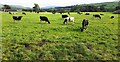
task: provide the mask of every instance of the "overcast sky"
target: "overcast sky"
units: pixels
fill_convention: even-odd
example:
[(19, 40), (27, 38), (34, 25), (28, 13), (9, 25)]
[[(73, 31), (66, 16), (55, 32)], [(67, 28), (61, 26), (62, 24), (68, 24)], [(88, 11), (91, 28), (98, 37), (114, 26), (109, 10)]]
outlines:
[(4, 4), (13, 5), (21, 5), (27, 7), (33, 7), (34, 5), (34, 3), (36, 3), (40, 5), (40, 7), (53, 6), (66, 6), (79, 4), (83, 4), (94, 3), (107, 2), (116, 1), (114, 0), (0, 0), (0, 4)]

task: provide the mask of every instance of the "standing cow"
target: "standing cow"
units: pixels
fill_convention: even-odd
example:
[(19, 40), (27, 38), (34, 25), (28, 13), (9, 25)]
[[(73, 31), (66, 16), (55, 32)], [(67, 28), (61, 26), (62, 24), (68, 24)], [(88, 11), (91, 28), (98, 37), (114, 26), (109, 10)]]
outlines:
[(85, 31), (83, 30), (85, 29), (86, 30), (89, 23), (87, 19), (83, 19), (82, 24), (81, 32)]

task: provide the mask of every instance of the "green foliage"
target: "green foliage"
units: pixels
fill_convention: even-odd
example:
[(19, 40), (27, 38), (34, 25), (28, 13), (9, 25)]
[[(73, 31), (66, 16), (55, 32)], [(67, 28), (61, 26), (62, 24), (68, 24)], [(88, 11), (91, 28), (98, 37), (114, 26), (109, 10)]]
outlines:
[[(83, 14), (79, 15), (73, 12), (69, 15), (75, 17), (75, 23), (73, 26), (71, 22), (68, 23), (68, 25), (63, 25), (63, 20), (65, 20), (61, 18), (61, 14), (56, 13), (55, 15), (54, 15), (50, 13), (42, 13), (38, 14), (27, 12), (26, 11), (27, 15), (26, 16), (21, 14), (21, 12), (19, 12), (15, 15), (22, 15), (23, 17), (20, 23), (19, 21), (14, 22), (12, 18), (13, 15), (11, 15), (6, 12), (0, 12), (1, 15), (2, 13), (2, 36), (1, 34), (2, 40), (2, 56), (3, 56), (2, 60), (119, 60), (119, 52), (117, 48), (119, 48), (118, 43), (118, 14), (113, 14), (110, 12), (89, 12), (90, 14), (89, 16), (84, 14), (87, 12), (83, 12)], [(80, 32), (80, 27), (82, 26), (81, 24), (83, 19), (87, 19), (89, 20), (89, 24), (87, 29), (83, 32)], [(43, 21), (41, 25), (40, 23), (39, 16), (42, 15), (47, 16), (51, 23), (52, 24), (48, 24), (44, 22)], [(102, 16), (102, 19), (97, 19), (92, 16), (94, 14), (99, 14), (101, 13), (105, 15)], [(110, 19), (111, 14), (112, 15), (116, 17), (114, 19)]]
[(39, 12), (40, 10), (40, 8), (38, 4), (34, 3), (34, 5), (33, 9), (35, 12)]

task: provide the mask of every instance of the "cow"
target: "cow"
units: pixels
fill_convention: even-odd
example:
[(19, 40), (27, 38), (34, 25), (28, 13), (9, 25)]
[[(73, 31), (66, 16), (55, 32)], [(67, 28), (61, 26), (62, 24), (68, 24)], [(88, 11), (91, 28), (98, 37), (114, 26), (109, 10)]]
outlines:
[(22, 14), (26, 15), (25, 11), (24, 13), (23, 11)]
[(88, 13), (84, 14), (87, 15), (91, 15)]
[(39, 11), (36, 12), (39, 14)]
[(99, 15), (103, 15), (105, 14), (101, 14)]
[(87, 19), (83, 19), (82, 23), (81, 32), (85, 31), (83, 30), (85, 29), (86, 30), (89, 23)]
[(46, 16), (40, 16), (40, 23), (43, 21), (48, 22), (49, 25), (50, 23), (50, 22)]
[(12, 14), (10, 11), (9, 14)]
[(61, 14), (63, 14), (63, 12), (58, 12)]
[(52, 12), (52, 14), (55, 14), (57, 12)]
[(115, 17), (113, 16), (109, 17), (112, 19)]
[(77, 14), (83, 14), (81, 12), (77, 12)]
[(13, 20), (16, 21), (20, 21), (23, 16), (13, 16)]
[(67, 18), (69, 16), (67, 15), (62, 15), (62, 18)]
[(63, 24), (67, 24), (67, 22), (73, 22), (74, 25), (74, 17), (67, 17), (66, 19), (65, 17)]
[(94, 14), (93, 17), (98, 18), (102, 19), (100, 18), (102, 17), (98, 14)]

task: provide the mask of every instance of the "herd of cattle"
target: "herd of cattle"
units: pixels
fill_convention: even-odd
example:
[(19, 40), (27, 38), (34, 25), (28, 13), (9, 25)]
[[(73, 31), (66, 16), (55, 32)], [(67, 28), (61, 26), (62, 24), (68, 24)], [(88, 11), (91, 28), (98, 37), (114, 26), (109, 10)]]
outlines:
[[(69, 22), (73, 22), (74, 25), (74, 17), (71, 17), (67, 15), (62, 15), (62, 17), (64, 20), (63, 24), (67, 24)], [(80, 30), (81, 30), (82, 33), (85, 29), (86, 30), (87, 27), (89, 23), (87, 19), (83, 19), (82, 24), (82, 26)], [(40, 23), (43, 21), (48, 22), (49, 25), (50, 23), (49, 19), (45, 16), (40, 16)], [(16, 21), (20, 21), (21, 20), (23, 16), (13, 16), (13, 20)], [(105, 15), (103, 14), (93, 14), (93, 17), (101, 19), (101, 15)], [(9, 12), (9, 14), (18, 14), (15, 12)], [(24, 12), (21, 13), (24, 15), (26, 15), (26, 13)], [(90, 13), (86, 13), (85, 15), (90, 15)], [(109, 17), (112, 19), (115, 17), (113, 16)], [(82, 14), (83, 13), (77, 12), (78, 14)], [(67, 13), (70, 15), (70, 12)]]

